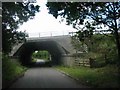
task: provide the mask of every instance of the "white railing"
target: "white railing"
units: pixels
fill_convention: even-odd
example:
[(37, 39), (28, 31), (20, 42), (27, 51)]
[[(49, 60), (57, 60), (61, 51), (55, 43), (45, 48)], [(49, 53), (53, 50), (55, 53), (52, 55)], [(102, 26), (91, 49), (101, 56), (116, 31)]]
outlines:
[(47, 37), (58, 36), (71, 35), (71, 36), (76, 32), (63, 31), (52, 31), (50, 32), (38, 32), (32, 33), (28, 33), (29, 37)]
[[(40, 32), (28, 33), (29, 37), (46, 37), (59, 36), (69, 35), (72, 36), (76, 34), (76, 33), (72, 31), (72, 32), (65, 30), (67, 31), (54, 31), (44, 32)], [(97, 33), (101, 34), (105, 33), (106, 34), (111, 32), (107, 30), (94, 30), (94, 34), (98, 34)]]

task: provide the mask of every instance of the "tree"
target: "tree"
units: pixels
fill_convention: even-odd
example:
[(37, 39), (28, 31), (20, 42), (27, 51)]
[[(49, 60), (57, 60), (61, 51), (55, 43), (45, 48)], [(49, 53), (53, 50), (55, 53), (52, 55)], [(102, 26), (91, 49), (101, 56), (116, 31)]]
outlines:
[(29, 19), (33, 19), (35, 15), (36, 12), (39, 12), (39, 7), (38, 5), (34, 6), (34, 5), (28, 2), (27, 3), (17, 2), (3, 2), (2, 5), (2, 42), (3, 40), (2, 45), (2, 52), (7, 53), (9, 53), (11, 51), (12, 45), (13, 45), (17, 42), (25, 39), (26, 36), (29, 36), (24, 32), (20, 32), (16, 31), (20, 25), (22, 25), (25, 21), (26, 23)]
[[(65, 18), (68, 25), (72, 24), (74, 28), (80, 29), (79, 30), (80, 33), (81, 33), (80, 28), (77, 28), (84, 23), (85, 19), (91, 20), (93, 21), (92, 24), (94, 26), (103, 24), (104, 25), (108, 26), (109, 28), (108, 32), (111, 32), (112, 36), (113, 34), (116, 41), (116, 45), (118, 52), (118, 60), (120, 57), (120, 47), (119, 30), (120, 32), (119, 20), (118, 20), (120, 17), (120, 1), (117, 2), (94, 2), (96, 3), (90, 2), (78, 2), (80, 3), (76, 2), (49, 2), (48, 1), (47, 6), (49, 10), (49, 13), (53, 15), (56, 19), (58, 16), (62, 16), (60, 17)], [(89, 34), (89, 32), (94, 31), (95, 28), (91, 28), (89, 24), (90, 24), (88, 21), (87, 28), (90, 28), (88, 29), (83, 31), (84, 33), (83, 37), (87, 35), (88, 36), (89, 36), (93, 33)], [(120, 60), (118, 61), (119, 63), (120, 65)], [(80, 35), (82, 34), (80, 34), (79, 37), (81, 37)], [(87, 33), (85, 32), (88, 31)]]

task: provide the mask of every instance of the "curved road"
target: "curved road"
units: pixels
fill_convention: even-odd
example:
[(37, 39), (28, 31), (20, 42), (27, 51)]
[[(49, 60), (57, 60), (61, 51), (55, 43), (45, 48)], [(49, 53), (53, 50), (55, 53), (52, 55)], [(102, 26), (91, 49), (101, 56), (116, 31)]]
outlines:
[(24, 76), (23, 77), (19, 79), (14, 83), (13, 84), (10, 88), (86, 88), (86, 86), (78, 84), (76, 81), (60, 72), (55, 69), (46, 67), (34, 67), (36, 68), (31, 68), (26, 71)]

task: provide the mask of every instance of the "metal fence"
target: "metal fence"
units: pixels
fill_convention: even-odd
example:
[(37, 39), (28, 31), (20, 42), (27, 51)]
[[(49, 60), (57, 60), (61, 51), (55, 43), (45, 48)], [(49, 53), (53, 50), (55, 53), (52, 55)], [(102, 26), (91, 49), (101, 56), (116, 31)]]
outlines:
[(73, 36), (75, 33), (76, 32), (63, 31), (52, 31), (48, 32), (42, 32), (28, 33), (29, 38), (30, 37), (46, 37), (59, 36), (69, 35)]
[[(77, 33), (72, 31), (71, 32), (66, 30), (67, 31), (56, 31), (42, 32), (38, 32), (28, 33), (29, 37), (48, 37), (57, 36), (61, 36), (68, 35), (73, 36)], [(93, 34), (107, 34), (112, 33), (108, 30), (93, 30)]]

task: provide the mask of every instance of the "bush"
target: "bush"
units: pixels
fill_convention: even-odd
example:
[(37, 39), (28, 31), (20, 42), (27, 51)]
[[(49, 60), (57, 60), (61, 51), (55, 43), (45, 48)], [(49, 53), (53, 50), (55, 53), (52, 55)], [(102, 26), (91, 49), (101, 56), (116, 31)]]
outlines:
[(13, 79), (18, 75), (22, 73), (26, 68), (20, 65), (20, 63), (11, 59), (6, 55), (3, 54), (2, 57), (2, 74), (3, 78), (2, 76), (3, 82), (5, 81), (9, 81)]
[(86, 52), (85, 58), (91, 58), (95, 59), (94, 64), (93, 63), (92, 67), (100, 67), (104, 66), (108, 64), (116, 64), (117, 62), (117, 56), (118, 58), (117, 53), (117, 49), (115, 43), (115, 39), (114, 41), (113, 35), (112, 37), (109, 33), (107, 36), (100, 34), (96, 34), (94, 35), (93, 35), (90, 42), (88, 42), (88, 40), (89, 38), (84, 41), (84, 43), (86, 43), (88, 47), (90, 50), (89, 49), (87, 54)]

